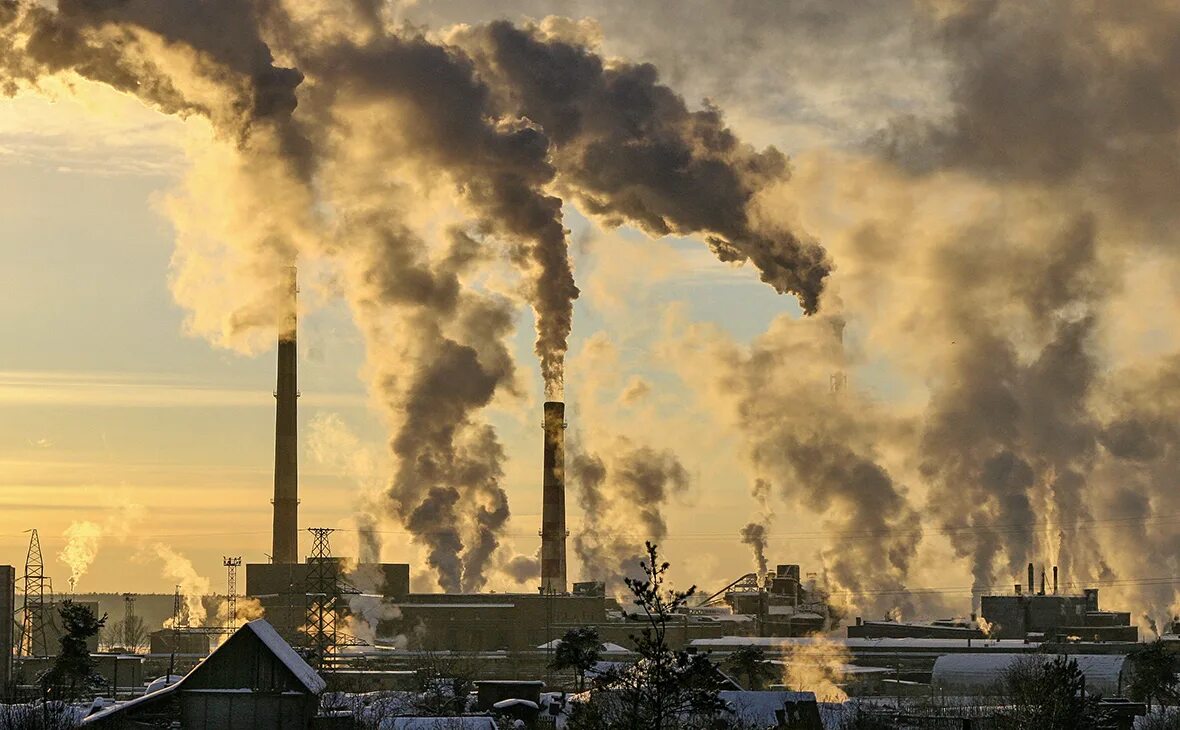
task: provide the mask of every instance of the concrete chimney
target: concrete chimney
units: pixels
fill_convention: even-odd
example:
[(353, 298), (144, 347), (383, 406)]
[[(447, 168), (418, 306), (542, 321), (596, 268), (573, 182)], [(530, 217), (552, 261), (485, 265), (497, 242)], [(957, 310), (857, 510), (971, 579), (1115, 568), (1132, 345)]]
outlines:
[(1029, 594), (1031, 595), (1035, 593), (1035, 575), (1034, 564), (1030, 562), (1028, 565), (1028, 581), (1027, 585)]
[(565, 507), (564, 433), (564, 402), (544, 402), (543, 485), (543, 496), (541, 562), (541, 594), (561, 594), (566, 592), (567, 582), (566, 541), (567, 537)]
[(286, 271), (290, 310), (286, 316), (286, 320), (279, 333), (277, 363), (275, 451), (272, 550), (272, 562), (277, 563), (298, 563), (298, 503), (297, 406), (298, 391), (297, 387), (296, 300), (297, 293), (296, 270), (293, 266)]
[(1053, 575), (1053, 594), (1056, 595), (1058, 594), (1058, 566), (1054, 565), (1052, 569)]

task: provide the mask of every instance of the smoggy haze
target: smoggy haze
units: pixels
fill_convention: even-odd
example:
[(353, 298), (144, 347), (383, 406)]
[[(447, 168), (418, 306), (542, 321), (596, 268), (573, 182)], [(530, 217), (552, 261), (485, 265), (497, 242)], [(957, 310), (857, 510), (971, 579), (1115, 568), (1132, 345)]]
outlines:
[[(0, 2), (0, 287), (0, 562), (21, 563), (30, 526), (56, 558), (73, 530), (79, 590), (170, 590), (174, 550), (219, 585), (223, 553), (260, 561), (269, 548), (275, 328), (283, 320), (282, 267), (300, 263), (300, 525), (342, 527), (340, 552), (377, 549), (385, 560), (409, 561), (419, 589), (535, 589), (540, 502), (540, 402), (565, 394), (571, 579), (619, 577), (647, 537), (660, 541), (673, 565), (692, 560), (691, 581), (725, 582), (769, 560), (824, 572), (836, 595), (866, 613), (962, 610), (972, 587), (1009, 586), (1029, 562), (1060, 565), (1068, 585), (1093, 584), (1160, 619), (1176, 611), (1175, 582), (1177, 559), (1180, 344), (1176, 338), (1180, 10), (1159, 2), (700, 2), (414, 3), (211, 0), (190, 18), (170, 2)], [(58, 558), (50, 570), (63, 586), (71, 570)]]

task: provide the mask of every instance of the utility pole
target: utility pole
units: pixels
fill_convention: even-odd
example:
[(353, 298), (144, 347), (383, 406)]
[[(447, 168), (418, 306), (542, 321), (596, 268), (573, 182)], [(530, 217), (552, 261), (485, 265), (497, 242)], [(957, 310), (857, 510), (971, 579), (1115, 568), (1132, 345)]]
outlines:
[(310, 664), (317, 670), (322, 669), (328, 656), (334, 651), (336, 644), (336, 601), (339, 591), (337, 565), (331, 556), (329, 537), (334, 528), (307, 528), (313, 536), (312, 551), (307, 560), (308, 566), (306, 589), (307, 618), (306, 622), (311, 659)]
[(241, 564), (242, 560), (240, 556), (229, 557), (223, 556), (223, 564), (227, 569), (227, 627), (231, 633), (237, 628), (237, 614), (236, 610), (237, 598), (237, 590), (236, 586), (237, 578), (237, 569)]

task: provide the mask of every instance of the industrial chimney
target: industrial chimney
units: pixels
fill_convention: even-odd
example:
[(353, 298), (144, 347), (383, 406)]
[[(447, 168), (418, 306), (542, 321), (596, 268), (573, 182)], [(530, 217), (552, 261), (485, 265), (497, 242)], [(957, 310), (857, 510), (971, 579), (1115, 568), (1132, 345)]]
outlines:
[(1035, 594), (1035, 577), (1034, 564), (1030, 562), (1027, 569), (1028, 573), (1028, 590), (1030, 595)]
[(566, 592), (567, 581), (566, 568), (566, 541), (567, 537), (565, 509), (564, 432), (564, 402), (544, 402), (543, 503), (541, 538), (541, 581), (540, 592), (544, 594), (561, 594)]
[(296, 401), (299, 395), (297, 388), (296, 299), (297, 294), (296, 269), (292, 266), (286, 271), (290, 310), (278, 337), (276, 401), (275, 457), (274, 480), (272, 562), (277, 563), (298, 563), (298, 503), (297, 412)]

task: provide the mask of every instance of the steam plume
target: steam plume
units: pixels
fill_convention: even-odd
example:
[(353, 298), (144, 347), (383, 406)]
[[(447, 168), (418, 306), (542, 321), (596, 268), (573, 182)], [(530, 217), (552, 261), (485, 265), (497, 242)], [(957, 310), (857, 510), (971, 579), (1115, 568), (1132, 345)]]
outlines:
[(97, 555), (99, 543), (102, 533), (102, 528), (96, 523), (89, 521), (73, 522), (64, 532), (67, 542), (58, 556), (71, 570), (71, 584), (76, 584), (88, 570)]
[(674, 453), (668, 450), (658, 450), (618, 437), (604, 459), (595, 454), (580, 453), (573, 449), (567, 471), (576, 487), (579, 503), (587, 518), (574, 536), (573, 546), (589, 579), (618, 582), (638, 562), (645, 541), (657, 541), (668, 535), (663, 511), (671, 497), (685, 493), (690, 483), (689, 475)]
[(207, 614), (202, 598), (210, 592), (210, 581), (196, 572), (191, 560), (164, 544), (156, 543), (153, 548), (157, 556), (164, 563), (163, 567), (164, 575), (179, 587), (187, 608), (189, 625), (200, 627), (206, 622)]

